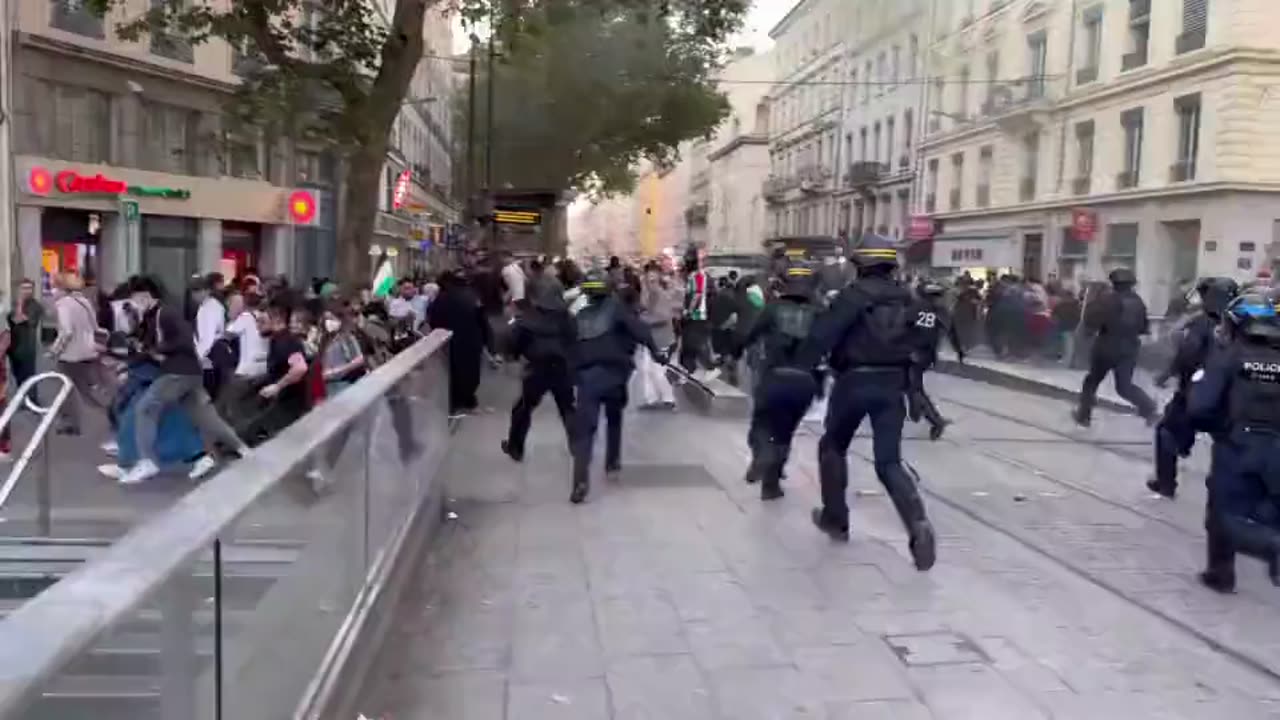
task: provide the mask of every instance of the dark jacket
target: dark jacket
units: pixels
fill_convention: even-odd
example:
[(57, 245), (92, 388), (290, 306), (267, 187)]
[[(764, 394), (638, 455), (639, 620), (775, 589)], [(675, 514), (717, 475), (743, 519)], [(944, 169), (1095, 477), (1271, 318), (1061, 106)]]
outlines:
[(1131, 287), (1109, 291), (1093, 303), (1088, 304), (1086, 309), (1085, 326), (1097, 334), (1093, 351), (1114, 354), (1136, 354), (1141, 346), (1140, 337), (1149, 332), (1147, 309), (1140, 296)]
[(143, 318), (140, 337), (145, 352), (154, 356), (159, 356), (158, 365), (162, 374), (185, 375), (202, 375), (202, 367), (195, 348), (193, 328), (184, 315), (183, 308), (161, 303), (149, 311)]
[(660, 354), (648, 328), (628, 305), (612, 295), (601, 299), (594, 299), (579, 311), (575, 319), (577, 333), (572, 355), (573, 365), (577, 371), (596, 366), (607, 366), (628, 375), (633, 368), (633, 361), (636, 345), (642, 345), (656, 356)]
[(532, 364), (567, 362), (576, 334), (572, 318), (566, 308), (554, 309), (531, 306), (522, 311), (512, 327), (510, 351), (513, 356), (525, 358)]
[(830, 366), (838, 372), (863, 367), (909, 367), (918, 342), (913, 330), (918, 304), (910, 290), (902, 284), (888, 277), (870, 276), (861, 279), (845, 288), (832, 303), (828, 311), (819, 316), (813, 331), (801, 351), (800, 361), (806, 365), (819, 363), (823, 357), (830, 355)]

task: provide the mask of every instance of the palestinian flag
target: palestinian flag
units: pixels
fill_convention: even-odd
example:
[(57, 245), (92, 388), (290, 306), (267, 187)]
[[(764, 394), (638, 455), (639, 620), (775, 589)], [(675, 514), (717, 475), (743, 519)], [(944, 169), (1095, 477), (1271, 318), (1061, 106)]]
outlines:
[(396, 279), (390, 259), (384, 259), (380, 265), (373, 279), (372, 286), (372, 292), (374, 297), (384, 298), (389, 296), (393, 291), (396, 285)]

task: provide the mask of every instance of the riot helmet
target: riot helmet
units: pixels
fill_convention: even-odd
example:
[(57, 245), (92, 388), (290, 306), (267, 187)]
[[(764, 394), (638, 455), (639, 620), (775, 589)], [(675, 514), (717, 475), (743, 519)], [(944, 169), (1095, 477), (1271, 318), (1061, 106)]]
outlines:
[(938, 298), (944, 296), (947, 290), (945, 286), (934, 280), (923, 280), (917, 287), (917, 291), (922, 297), (929, 298)]
[(899, 262), (896, 244), (892, 239), (876, 234), (866, 234), (852, 251), (851, 258), (860, 273), (875, 268), (881, 272), (898, 267)]
[(780, 295), (786, 297), (812, 299), (816, 288), (816, 277), (813, 269), (805, 265), (792, 265), (786, 269)]
[(1130, 288), (1137, 284), (1137, 278), (1131, 269), (1123, 267), (1114, 269), (1110, 272), (1108, 278), (1110, 282), (1115, 289), (1125, 289)]
[(1237, 332), (1246, 337), (1274, 344), (1280, 343), (1280, 314), (1277, 310), (1276, 298), (1264, 292), (1252, 291), (1240, 295), (1231, 302), (1227, 309), (1227, 317)]
[(600, 298), (606, 296), (609, 292), (609, 283), (606, 275), (602, 270), (594, 269), (587, 273), (585, 277), (578, 287), (590, 298)]
[(1240, 293), (1239, 284), (1233, 279), (1225, 277), (1210, 277), (1201, 279), (1197, 284), (1196, 289), (1204, 312), (1212, 317), (1221, 317), (1231, 303)]

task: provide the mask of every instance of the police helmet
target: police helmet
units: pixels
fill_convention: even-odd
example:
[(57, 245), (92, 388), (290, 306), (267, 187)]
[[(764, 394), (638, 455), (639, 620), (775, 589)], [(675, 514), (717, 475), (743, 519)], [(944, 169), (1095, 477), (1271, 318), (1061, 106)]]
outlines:
[(1219, 317), (1239, 294), (1240, 290), (1239, 284), (1233, 279), (1225, 277), (1210, 277), (1199, 280), (1196, 287), (1204, 312), (1215, 317)]
[(857, 267), (862, 268), (881, 266), (897, 267), (899, 263), (895, 242), (891, 239), (875, 234), (868, 234), (863, 236), (858, 246), (854, 248), (850, 257)]
[(1122, 267), (1114, 269), (1110, 272), (1108, 277), (1111, 284), (1115, 287), (1131, 287), (1137, 283), (1137, 278), (1131, 269)]
[(784, 296), (811, 298), (815, 292), (817, 278), (812, 268), (805, 265), (792, 265), (786, 269), (780, 294)]
[(1250, 291), (1239, 296), (1227, 307), (1227, 317), (1235, 328), (1244, 336), (1262, 339), (1272, 342), (1280, 341), (1280, 313), (1277, 309), (1276, 298), (1262, 292)]
[(585, 294), (591, 297), (600, 297), (609, 293), (609, 283), (606, 273), (597, 269), (588, 272), (579, 287)]

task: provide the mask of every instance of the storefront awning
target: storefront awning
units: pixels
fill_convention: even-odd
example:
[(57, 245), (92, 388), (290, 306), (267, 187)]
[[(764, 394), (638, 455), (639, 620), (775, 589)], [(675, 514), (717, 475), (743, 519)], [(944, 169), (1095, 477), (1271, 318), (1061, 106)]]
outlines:
[(984, 267), (995, 268), (1014, 267), (1015, 263), (1016, 246), (1011, 235), (944, 234), (934, 237), (931, 258), (931, 265), (936, 268), (963, 268)]

